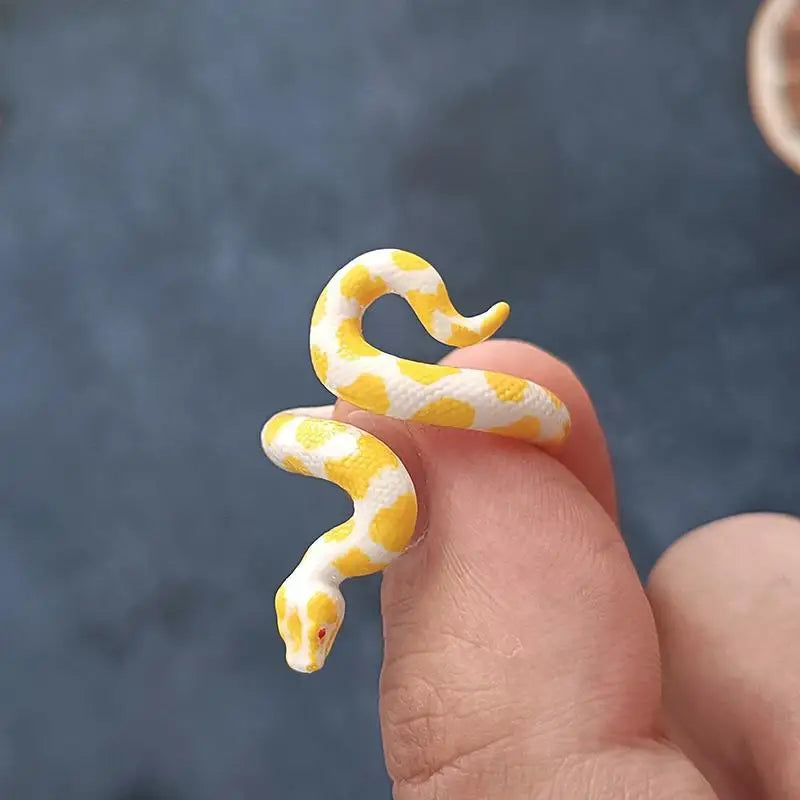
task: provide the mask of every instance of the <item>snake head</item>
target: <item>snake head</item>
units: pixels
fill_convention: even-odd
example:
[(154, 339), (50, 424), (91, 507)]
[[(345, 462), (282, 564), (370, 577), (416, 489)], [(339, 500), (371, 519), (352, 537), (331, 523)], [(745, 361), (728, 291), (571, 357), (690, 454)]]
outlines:
[(275, 604), (279, 632), (286, 646), (286, 659), (288, 666), (298, 672), (311, 673), (322, 668), (340, 628), (344, 616), (345, 606), (344, 599), (339, 590), (319, 582), (302, 582), (288, 578), (276, 593)]

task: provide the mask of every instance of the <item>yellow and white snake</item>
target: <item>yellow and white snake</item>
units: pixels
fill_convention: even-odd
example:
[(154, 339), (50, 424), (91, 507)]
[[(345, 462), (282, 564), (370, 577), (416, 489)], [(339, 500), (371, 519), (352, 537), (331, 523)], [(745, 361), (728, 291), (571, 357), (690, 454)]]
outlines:
[[(558, 444), (567, 437), (571, 425), (568, 410), (552, 392), (532, 382), (506, 374), (414, 362), (379, 351), (363, 339), (361, 318), (376, 299), (391, 292), (406, 299), (429, 334), (441, 343), (457, 347), (475, 344), (493, 335), (508, 317), (509, 304), (499, 302), (483, 314), (464, 318), (453, 307), (443, 281), (433, 266), (415, 254), (391, 248), (365, 253), (342, 267), (324, 288), (312, 313), (310, 333), (311, 360), (317, 377), (332, 394), (367, 411), (402, 420), (447, 427), (485, 431), (538, 444)], [(315, 540), (276, 594), (275, 605), (279, 632), (286, 646), (286, 664), (300, 672), (314, 672), (322, 667), (344, 618), (345, 604), (339, 586), (344, 579), (379, 572), (406, 549), (415, 530), (417, 502), (414, 486), (405, 466), (384, 442), (357, 428), (329, 418), (329, 414), (317, 409), (297, 409), (278, 413), (267, 421), (261, 432), (262, 449), (273, 463), (290, 472), (326, 479), (343, 488), (353, 499), (354, 515)]]

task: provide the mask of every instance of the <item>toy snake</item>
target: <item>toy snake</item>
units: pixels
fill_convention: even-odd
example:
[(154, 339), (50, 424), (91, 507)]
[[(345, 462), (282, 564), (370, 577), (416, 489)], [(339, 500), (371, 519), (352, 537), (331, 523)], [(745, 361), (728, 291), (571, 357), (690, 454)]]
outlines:
[[(369, 306), (382, 295), (393, 293), (405, 298), (429, 334), (443, 344), (459, 347), (475, 344), (493, 335), (508, 317), (509, 305), (502, 302), (474, 317), (462, 317), (453, 306), (441, 277), (431, 264), (408, 251), (384, 249), (363, 254), (338, 270), (319, 296), (311, 317), (310, 350), (312, 365), (319, 380), (335, 396), (369, 412), (415, 423), (483, 431), (540, 444), (558, 444), (568, 436), (571, 421), (567, 408), (552, 392), (530, 381), (500, 373), (415, 362), (381, 352), (364, 340), (361, 319)], [(417, 515), (417, 500), (411, 477), (398, 457), (378, 438), (347, 424), (328, 418), (313, 408), (281, 412), (269, 419), (260, 433), (263, 451), (274, 464), (290, 472), (322, 478), (337, 484), (353, 498), (354, 515), (315, 540), (276, 594), (275, 605), (279, 632), (286, 646), (286, 664), (299, 672), (314, 672), (323, 666), (344, 618), (345, 604), (339, 586), (344, 579), (379, 572), (406, 549), (414, 533)]]

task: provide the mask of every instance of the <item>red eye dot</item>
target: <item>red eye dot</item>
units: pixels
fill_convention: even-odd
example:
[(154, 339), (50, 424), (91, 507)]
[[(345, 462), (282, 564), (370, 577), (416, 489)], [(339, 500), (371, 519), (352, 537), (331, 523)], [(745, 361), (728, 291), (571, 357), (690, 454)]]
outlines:
[(320, 640), (324, 639), (326, 635), (326, 629), (321, 627), (318, 631), (317, 635)]

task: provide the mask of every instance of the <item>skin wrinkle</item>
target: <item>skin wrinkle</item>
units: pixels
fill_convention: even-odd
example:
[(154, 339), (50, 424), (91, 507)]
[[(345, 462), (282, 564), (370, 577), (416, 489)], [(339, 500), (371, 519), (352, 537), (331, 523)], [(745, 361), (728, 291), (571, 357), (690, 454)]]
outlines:
[[(416, 598), (412, 591), (395, 592), (392, 597), (387, 597), (387, 592), (382, 592), (381, 600), (383, 617), (391, 616), (393, 620), (392, 630), (402, 631), (403, 626), (417, 626), (416, 621), (405, 622), (416, 609)], [(391, 564), (384, 573), (389, 574), (392, 569)], [(414, 554), (414, 557), (423, 555), (423, 551)], [(402, 578), (404, 583), (408, 583), (404, 574)]]
[[(542, 716), (517, 703), (509, 704), (493, 704), (487, 709), (460, 710), (450, 694), (462, 699), (469, 706), (473, 692), (471, 685), (445, 693), (438, 687), (432, 687), (426, 677), (418, 680), (424, 691), (433, 691), (436, 701), (435, 712), (429, 702), (418, 697), (414, 701), (416, 681), (395, 688), (403, 697), (397, 698), (392, 696), (393, 688), (385, 684), (383, 690), (389, 707), (406, 709), (410, 706), (417, 709), (410, 717), (385, 715), (385, 723), (389, 726), (385, 733), (405, 742), (411, 753), (404, 751), (399, 763), (406, 765), (422, 757), (427, 758), (429, 753), (437, 749), (436, 745), (445, 735), (449, 720), (463, 716), (466, 721), (475, 715), (481, 719), (480, 727), (497, 730), (497, 724), (486, 724), (496, 715), (505, 727), (512, 726), (512, 731), (499, 737), (504, 741), (522, 737), (530, 741), (561, 741), (563, 749), (571, 749), (574, 745), (573, 737), (553, 737), (554, 729), (569, 730), (570, 724), (575, 717), (576, 704), (561, 708), (557, 715), (551, 707), (548, 717), (559, 724), (542, 726)], [(443, 771), (443, 765), (432, 772), (429, 763), (424, 767), (417, 767), (414, 779), (406, 782), (416, 783), (426, 768), (431, 774)], [(518, 722), (513, 722), (513, 717), (505, 712), (509, 705), (513, 705)], [(594, 696), (579, 704), (583, 707), (594, 704), (599, 696)], [(528, 718), (536, 720), (538, 724), (531, 726)], [(479, 748), (472, 746), (469, 753), (477, 752)], [(437, 731), (437, 725), (443, 727), (444, 731)], [(490, 694), (492, 690), (485, 690), (483, 695)], [(393, 777), (398, 777), (396, 772), (392, 770)], [(448, 756), (447, 764), (453, 764)], [(469, 674), (470, 679), (474, 680), (475, 676)]]
[[(401, 683), (393, 684), (383, 680), (382, 691), (384, 699), (383, 720), (388, 732), (399, 740), (410, 741), (417, 747), (410, 761), (426, 757), (425, 753), (434, 749), (433, 745), (449, 727), (448, 723), (454, 705), (461, 705), (464, 718), (479, 717), (483, 721), (498, 714), (498, 705), (483, 703), (477, 707), (469, 708), (476, 681), (480, 682), (480, 676), (475, 676), (465, 664), (466, 671), (462, 675), (468, 682), (460, 686), (452, 685), (442, 688), (420, 673), (412, 664), (406, 670), (406, 675)], [(490, 685), (492, 676), (486, 672), (484, 685)], [(401, 762), (408, 765), (409, 759), (407, 755)], [(495, 682), (494, 691), (500, 689)]]
[[(450, 758), (434, 763), (426, 763), (407, 775), (397, 780), (400, 787), (410, 787), (415, 788), (432, 781), (438, 781), (448, 773), (454, 771), (470, 775), (470, 770), (462, 766), (462, 762), (478, 755), (494, 754), (496, 748), (505, 748), (510, 745), (517, 749), (521, 743), (515, 732), (493, 738), (462, 750), (456, 753)], [(502, 760), (503, 756), (495, 756)]]
[[(395, 797), (401, 800), (471, 796), (489, 800), (507, 800), (511, 797), (529, 800), (628, 800), (718, 800), (707, 783), (678, 752), (667, 746), (646, 742), (607, 747), (536, 759), (536, 744), (514, 734), (496, 740), (485, 747), (468, 751), (424, 777), (420, 775), (395, 783)], [(521, 777), (511, 775), (516, 769)]]
[[(419, 662), (420, 656), (429, 656), (440, 657), (442, 653), (440, 647), (432, 647), (430, 648), (418, 646), (417, 647), (404, 649), (403, 651), (392, 657), (392, 666), (396, 672), (398, 667), (404, 667), (407, 661), (411, 661), (413, 666)], [(385, 687), (384, 691), (388, 691), (389, 683), (382, 675), (382, 686)], [(424, 635), (425, 631), (418, 631), (415, 626), (414, 633), (419, 633)], [(405, 627), (412, 627), (410, 624)], [(421, 634), (419, 638), (424, 638)]]
[[(392, 736), (395, 740), (394, 754), (387, 754), (387, 769), (393, 778), (403, 777), (402, 773), (412, 764), (411, 773), (425, 772), (428, 755), (443, 748), (446, 728), (447, 712), (436, 686), (417, 672), (408, 676), (405, 684), (394, 687), (382, 687), (382, 694), (387, 701), (398, 695), (397, 701), (383, 703), (382, 727), (385, 736)], [(396, 714), (392, 708), (403, 709), (403, 714)]]
[[(575, 707), (564, 709), (563, 714), (558, 716), (563, 720), (568, 721), (575, 717)], [(408, 654), (402, 660), (404, 664), (408, 664), (410, 660), (412, 664), (420, 662), (418, 658), (414, 658), (414, 653)], [(391, 693), (387, 687), (385, 690), (387, 701), (390, 704), (398, 701), (392, 697)], [(595, 719), (599, 719), (603, 717), (603, 713), (601, 709), (598, 709), (598, 711), (588, 716), (594, 717)], [(426, 742), (421, 742), (418, 746), (430, 748), (434, 746), (434, 742), (428, 742), (426, 746)], [(438, 657), (446, 657), (440, 648), (437, 652)], [(596, 702), (601, 695), (596, 695), (591, 698), (591, 702)], [(607, 691), (607, 695), (613, 696), (613, 691)], [(396, 738), (400, 734), (395, 730), (394, 734)], [(430, 730), (427, 731), (419, 732), (418, 733), (426, 733), (431, 734)], [(457, 637), (456, 642), (463, 639), (463, 637)], [(552, 727), (558, 727), (556, 726), (548, 726), (552, 731)], [(439, 636), (441, 632), (437, 631), (437, 636)], [(586, 713), (584, 713), (583, 717), (587, 717)], [(407, 671), (408, 667), (406, 665), (405, 670)], [(403, 671), (402, 666), (399, 671)], [(538, 732), (542, 732), (540, 727)], [(555, 688), (552, 684), (551, 689)], [(571, 692), (567, 692), (567, 694), (571, 694)], [(553, 715), (555, 719), (557, 717)]]
[(393, 628), (402, 624), (404, 620), (414, 618), (418, 609), (420, 598), (425, 597), (431, 592), (441, 597), (442, 586), (434, 581), (441, 569), (441, 550), (431, 541), (404, 556), (404, 563), (390, 566), (384, 573), (381, 596), (382, 611), (385, 624), (390, 621)]
[(572, 754), (563, 758), (552, 780), (549, 794), (543, 796), (557, 798), (606, 798), (619, 800), (718, 800), (708, 783), (681, 753), (672, 747), (659, 743), (640, 740)]
[(449, 630), (445, 627), (437, 629), (437, 634), (445, 639), (450, 638), (455, 642), (469, 645), (475, 648), (501, 657), (506, 659), (513, 658), (521, 652), (523, 646), (521, 640), (517, 637), (509, 634), (504, 638), (503, 642), (509, 644), (508, 648), (499, 649), (484, 640), (467, 636), (455, 630)]
[[(519, 638), (510, 634), (503, 637), (503, 644), (509, 645), (502, 650), (480, 633), (481, 625), (473, 618), (465, 618), (460, 608), (459, 598), (451, 593), (447, 599), (440, 599), (440, 603), (447, 603), (447, 608), (455, 607), (455, 609), (442, 616), (435, 628), (436, 637), (451, 638), (454, 643), (466, 644), (489, 653), (493, 653), (507, 659), (521, 652), (522, 644)], [(469, 597), (471, 602), (475, 601), (476, 588), (485, 600), (479, 603), (481, 610), (491, 609), (500, 614), (505, 613), (506, 609), (485, 587), (483, 581), (478, 580), (473, 573), (471, 584), (467, 579), (469, 568), (463, 567), (463, 578), (456, 579), (455, 585), (463, 589), (465, 597)], [(406, 613), (415, 610), (416, 605), (411, 598), (407, 598), (404, 604)], [(449, 547), (446, 541), (441, 545), (445, 554), (443, 561), (448, 564)], [(394, 627), (399, 632), (402, 628), (402, 622), (395, 622)], [(451, 581), (442, 578), (440, 585), (450, 585)], [(447, 620), (457, 618), (453, 626), (449, 625)], [(452, 557), (460, 564), (459, 556), (454, 553)], [(469, 627), (475, 629), (468, 632)], [(420, 635), (412, 638), (422, 638)]]
[[(531, 732), (531, 736), (536, 735), (536, 738), (541, 740), (547, 735), (551, 740), (565, 737), (553, 737), (553, 733), (554, 729), (568, 730), (570, 722), (576, 717), (575, 711), (578, 706), (574, 706), (561, 708), (560, 713), (556, 714), (551, 712), (549, 716), (556, 724), (548, 725), (543, 728), (541, 724), (542, 720), (540, 712), (537, 714), (535, 710), (530, 716), (534, 719), (539, 722)], [(599, 700), (609, 696), (613, 699), (614, 692), (612, 688), (608, 688), (603, 691), (603, 694), (596, 694), (589, 698), (587, 703), (581, 705), (585, 707), (597, 704)], [(606, 717), (602, 708), (598, 708), (596, 712), (588, 715), (585, 713), (586, 707), (584, 712), (581, 716), (584, 718), (591, 717), (602, 720)], [(393, 703), (402, 702), (392, 697), (391, 693), (387, 684), (384, 689), (389, 705)], [(555, 686), (551, 684), (550, 687), (552, 693), (570, 696), (573, 693), (569, 691), (557, 691)], [(418, 742), (418, 746), (429, 749), (434, 746), (434, 742), (426, 742)], [(410, 660), (412, 664), (418, 663), (418, 659), (414, 659), (413, 655), (408, 659), (402, 659), (406, 664)], [(469, 689), (465, 689), (463, 695), (465, 698), (465, 702), (469, 703), (469, 699), (468, 695)], [(438, 694), (440, 701), (447, 699), (447, 695)], [(443, 655), (441, 649), (437, 653), (441, 658)], [(399, 733), (396, 729), (393, 733), (396, 737)], [(486, 724), (484, 719), (481, 724)], [(606, 703), (600, 703), (602, 707)], [(503, 714), (498, 714), (501, 718)], [(426, 731), (430, 735), (431, 731)]]
[[(452, 719), (458, 722), (468, 722), (472, 717), (502, 715), (504, 720), (518, 718), (518, 725), (522, 727), (530, 727), (527, 719), (519, 715), (519, 704), (511, 700), (505, 703), (489, 702), (485, 707), (465, 708), (466, 703), (459, 703), (460, 699), (473, 700), (478, 690), (453, 690), (442, 695), (442, 707), (448, 709), (433, 713), (428, 710), (414, 710), (391, 721), (394, 726), (401, 726), (409, 731), (422, 722), (426, 727), (434, 723), (441, 725), (444, 730)], [(480, 695), (491, 695), (495, 690), (486, 689)]]
[[(431, 648), (418, 645), (404, 650), (395, 657), (392, 663), (393, 670), (400, 671), (398, 668), (408, 669), (412, 672), (416, 672), (415, 667), (424, 657), (433, 656), (441, 659), (451, 650), (458, 652), (457, 648), (465, 645), (471, 649), (477, 649), (473, 643), (465, 640), (459, 636), (444, 636), (452, 641), (452, 647), (443, 649), (439, 646)], [(494, 671), (484, 682), (497, 685), (502, 682), (503, 671), (501, 663), (492, 667)], [(414, 629), (411, 641), (425, 638), (425, 632)], [(383, 677), (383, 687), (388, 692), (393, 685), (388, 679)], [(458, 661), (463, 664), (465, 669), (470, 669), (465, 653), (463, 658), (459, 657)], [(460, 674), (455, 668), (449, 672), (449, 679), (452, 680)], [(474, 688), (474, 677), (473, 682), (464, 690), (472, 692)], [(487, 648), (481, 648), (485, 653)], [(436, 630), (437, 637), (440, 632)], [(468, 674), (474, 676), (473, 672)]]
[(482, 800), (508, 800), (513, 790), (516, 797), (528, 799), (533, 797), (534, 786), (526, 763), (512, 763), (507, 755), (500, 763), (487, 763), (478, 775), (466, 773), (456, 765), (447, 775), (437, 776), (431, 781), (419, 787), (410, 787), (409, 793), (392, 795), (398, 800), (439, 800), (452, 797), (478, 796)]
[(496, 593), (491, 590), (490, 583), (476, 566), (465, 560), (454, 545), (446, 540), (441, 543), (443, 582), (447, 585), (452, 585), (454, 591), (450, 594), (453, 600), (457, 599), (459, 590), (464, 596), (471, 596), (473, 604), (476, 597), (480, 598), (481, 603), (480, 607), (484, 610), (490, 609), (499, 615), (509, 610)]

